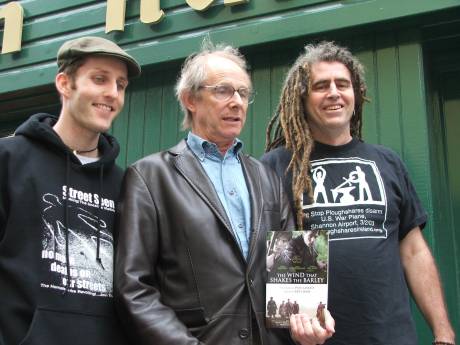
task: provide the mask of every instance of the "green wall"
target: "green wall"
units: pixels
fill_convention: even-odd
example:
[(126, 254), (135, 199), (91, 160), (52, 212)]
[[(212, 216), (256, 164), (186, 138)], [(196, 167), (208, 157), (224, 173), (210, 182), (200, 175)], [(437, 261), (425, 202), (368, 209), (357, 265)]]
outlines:
[[(233, 6), (224, 6), (221, 1), (216, 1), (207, 11), (197, 12), (186, 5), (185, 0), (162, 0), (160, 3), (167, 16), (158, 24), (142, 24), (139, 19), (139, 1), (127, 1), (125, 30), (121, 32), (113, 32), (105, 34), (106, 1), (84, 0), (29, 0), (20, 2), (24, 9), (24, 25), (22, 39), (22, 50), (17, 53), (0, 55), (0, 94), (46, 85), (53, 81), (56, 70), (54, 59), (59, 46), (67, 39), (86, 35), (104, 36), (117, 42), (125, 48), (145, 66), (181, 59), (188, 55), (196, 46), (203, 36), (209, 33), (214, 40), (224, 40), (241, 47), (293, 38), (310, 34), (393, 20), (408, 20), (412, 17), (460, 7), (458, 0), (350, 0), (339, 2), (328, 0), (250, 0), (244, 4)], [(0, 7), (10, 1), (0, 0)]]
[[(226, 8), (220, 0), (204, 12), (197, 12), (188, 7), (183, 0), (161, 0), (161, 7), (167, 14), (161, 23), (149, 25), (139, 22), (139, 1), (127, 1), (125, 32), (104, 33), (106, 2), (93, 0), (20, 0), (25, 11), (22, 52), (0, 55), (0, 133), (7, 132), (33, 112), (41, 110), (57, 112), (59, 101), (52, 84), (56, 72), (55, 55), (59, 46), (67, 39), (87, 35), (103, 36), (119, 43), (141, 62), (145, 74), (130, 85), (124, 111), (115, 122), (112, 130), (121, 143), (120, 165), (125, 166), (145, 155), (171, 146), (186, 134), (180, 131), (182, 115), (174, 96), (174, 84), (182, 59), (197, 49), (203, 37), (208, 33), (215, 42), (224, 41), (240, 47), (247, 56), (252, 67), (252, 76), (257, 95), (255, 103), (250, 107), (246, 127), (241, 136), (245, 143), (246, 151), (258, 157), (263, 153), (266, 125), (276, 106), (284, 74), (307, 41), (321, 38), (334, 39), (350, 47), (366, 65), (370, 102), (365, 108), (364, 135), (367, 141), (386, 145), (398, 152), (406, 163), (417, 190), (431, 218), (424, 233), (441, 265), (440, 270), (444, 282), (451, 318), (459, 335), (460, 277), (455, 267), (460, 267), (460, 249), (448, 238), (455, 238), (455, 228), (440, 215), (448, 214), (444, 194), (447, 187), (442, 182), (445, 176), (444, 162), (436, 149), (430, 149), (430, 143), (439, 141), (439, 133), (432, 128), (442, 128), (442, 124), (437, 124), (434, 110), (426, 105), (436, 102), (426, 99), (428, 81), (424, 50), (426, 42), (440, 40), (443, 35), (459, 35), (460, 2), (456, 0), (351, 0), (340, 1), (314, 0), (251, 0), (246, 4)], [(420, 344), (431, 343), (431, 335), (420, 315), (416, 313)], [(449, 27), (446, 34), (439, 32), (439, 22)], [(0, 0), (0, 7), (9, 2)]]

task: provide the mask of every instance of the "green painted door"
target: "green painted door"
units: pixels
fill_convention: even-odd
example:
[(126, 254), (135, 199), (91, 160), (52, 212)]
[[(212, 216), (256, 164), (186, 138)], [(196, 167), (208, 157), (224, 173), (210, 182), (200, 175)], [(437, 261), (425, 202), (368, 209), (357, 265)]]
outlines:
[(452, 44), (448, 49), (446, 44), (443, 50), (427, 53), (427, 65), (430, 70), (431, 80), (428, 87), (432, 105), (432, 115), (429, 119), (431, 143), (430, 147), (431, 157), (433, 207), (432, 215), (434, 227), (432, 242), (432, 247), (442, 278), (446, 300), (451, 322), (458, 337), (460, 333), (460, 233), (460, 162), (459, 158), (460, 138), (460, 89), (457, 84), (460, 77), (460, 67), (458, 63), (460, 56), (460, 45), (456, 46)]
[[(446, 165), (450, 190), (449, 197), (452, 205), (453, 217), (453, 223), (454, 229), (460, 229), (460, 161), (459, 157), (460, 139), (460, 88), (458, 88), (458, 82), (460, 79), (460, 70), (446, 77), (444, 81), (442, 105), (444, 125), (445, 125), (445, 135)], [(456, 239), (460, 240), (460, 236)], [(456, 242), (459, 246), (460, 242)]]
[(447, 220), (451, 227), (443, 230), (450, 234), (441, 242), (446, 242), (450, 239), (453, 243), (445, 243), (444, 249), (452, 247), (453, 251), (451, 253), (447, 250), (441, 250), (438, 256), (447, 255), (447, 260), (452, 260), (450, 265), (457, 268), (445, 281), (447, 286), (445, 286), (447, 295), (449, 308), (451, 309), (451, 318), (456, 330), (457, 335), (460, 335), (460, 274), (458, 269), (460, 265), (460, 159), (459, 151), (460, 145), (460, 89), (457, 84), (460, 79), (460, 70), (447, 72), (443, 74), (442, 83), (440, 96), (441, 122), (443, 126), (442, 139), (445, 156), (445, 168), (447, 188), (446, 193), (444, 197), (446, 206), (450, 208), (450, 219)]
[(8, 136), (14, 133), (15, 129), (33, 114), (42, 112), (59, 115), (61, 106), (54, 84), (23, 91), (12, 94), (8, 94), (0, 95), (0, 137)]

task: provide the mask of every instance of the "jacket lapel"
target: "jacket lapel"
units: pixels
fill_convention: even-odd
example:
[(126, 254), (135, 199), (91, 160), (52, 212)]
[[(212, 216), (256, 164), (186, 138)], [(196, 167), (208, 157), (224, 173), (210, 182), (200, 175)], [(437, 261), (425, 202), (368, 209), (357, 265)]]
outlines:
[(204, 170), (202, 166), (191, 150), (188, 147), (184, 139), (174, 147), (168, 151), (175, 156), (174, 161), (175, 167), (179, 172), (188, 182), (196, 192), (208, 205), (211, 209), (230, 232), (234, 236), (229, 219), (211, 181)]
[(260, 178), (260, 174), (258, 166), (251, 161), (248, 156), (244, 154), (240, 154), (239, 156), (241, 160), (246, 181), (248, 190), (250, 196), (251, 208), (251, 235), (250, 237), (248, 261), (249, 262), (256, 243), (259, 235), (259, 229), (260, 217), (262, 213), (263, 204)]

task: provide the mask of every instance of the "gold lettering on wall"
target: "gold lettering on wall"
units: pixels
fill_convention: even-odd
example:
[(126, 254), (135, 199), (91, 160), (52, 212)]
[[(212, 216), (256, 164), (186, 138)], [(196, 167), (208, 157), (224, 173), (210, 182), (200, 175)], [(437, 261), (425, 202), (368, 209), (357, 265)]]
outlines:
[(186, 2), (189, 6), (195, 10), (199, 11), (203, 11), (207, 9), (212, 3), (215, 0), (186, 0)]
[[(0, 8), (0, 21), (4, 18), (3, 42), (2, 40), (1, 54), (11, 53), (21, 50), (21, 45), (23, 26), (24, 12), (23, 8), (18, 1), (12, 1)], [(126, 8), (126, 0), (107, 0), (106, 21), (106, 27), (105, 32), (108, 33), (112, 31), (124, 31)], [(163, 19), (165, 15), (164, 11), (160, 7), (160, 0), (140, 0), (140, 19), (143, 23), (150, 24), (154, 24), (159, 22)], [(185, 0), (188, 5), (193, 9), (199, 11), (206, 10), (215, 0)], [(224, 4), (232, 6), (249, 2), (251, 0), (224, 0)]]
[(244, 3), (248, 3), (250, 1), (248, 0), (225, 0), (224, 3), (226, 5), (232, 5), (230, 6), (242, 4)]
[(160, 0), (141, 0), (140, 15), (141, 22), (146, 23), (157, 23), (163, 19), (164, 15), (164, 11), (160, 9)]
[(4, 54), (19, 51), (21, 50), (21, 44), (23, 24), (23, 8), (18, 2), (14, 1), (7, 4), (0, 9), (0, 19), (4, 18), (4, 25), (2, 47), (1, 54)]
[(107, 0), (106, 19), (106, 27), (105, 32), (107, 33), (115, 30), (119, 31), (123, 31), (124, 29), (125, 20), (126, 4), (124, 0)]
[[(199, 11), (203, 11), (207, 9), (214, 1), (215, 0), (186, 0), (186, 2), (189, 6), (195, 10)], [(250, 2), (248, 1), (250, 0), (225, 0), (224, 3), (226, 5), (231, 5), (229, 6), (237, 5)]]
[[(108, 33), (115, 30), (120, 31), (124, 31), (125, 20), (126, 10), (126, 0), (107, 0), (106, 21), (106, 27), (105, 32)], [(160, 22), (164, 15), (164, 11), (161, 10), (160, 5), (160, 0), (140, 0), (140, 18), (142, 22), (147, 24)]]

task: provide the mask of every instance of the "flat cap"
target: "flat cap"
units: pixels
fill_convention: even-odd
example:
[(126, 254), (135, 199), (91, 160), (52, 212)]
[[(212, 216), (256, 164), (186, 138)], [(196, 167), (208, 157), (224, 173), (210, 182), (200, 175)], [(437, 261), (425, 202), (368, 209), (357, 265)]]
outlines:
[(109, 40), (99, 37), (87, 36), (67, 41), (59, 48), (57, 55), (57, 64), (60, 72), (66, 67), (78, 59), (90, 55), (97, 55), (113, 57), (120, 59), (127, 65), (128, 73), (128, 78), (136, 77), (141, 74), (141, 68), (137, 61), (115, 43)]

